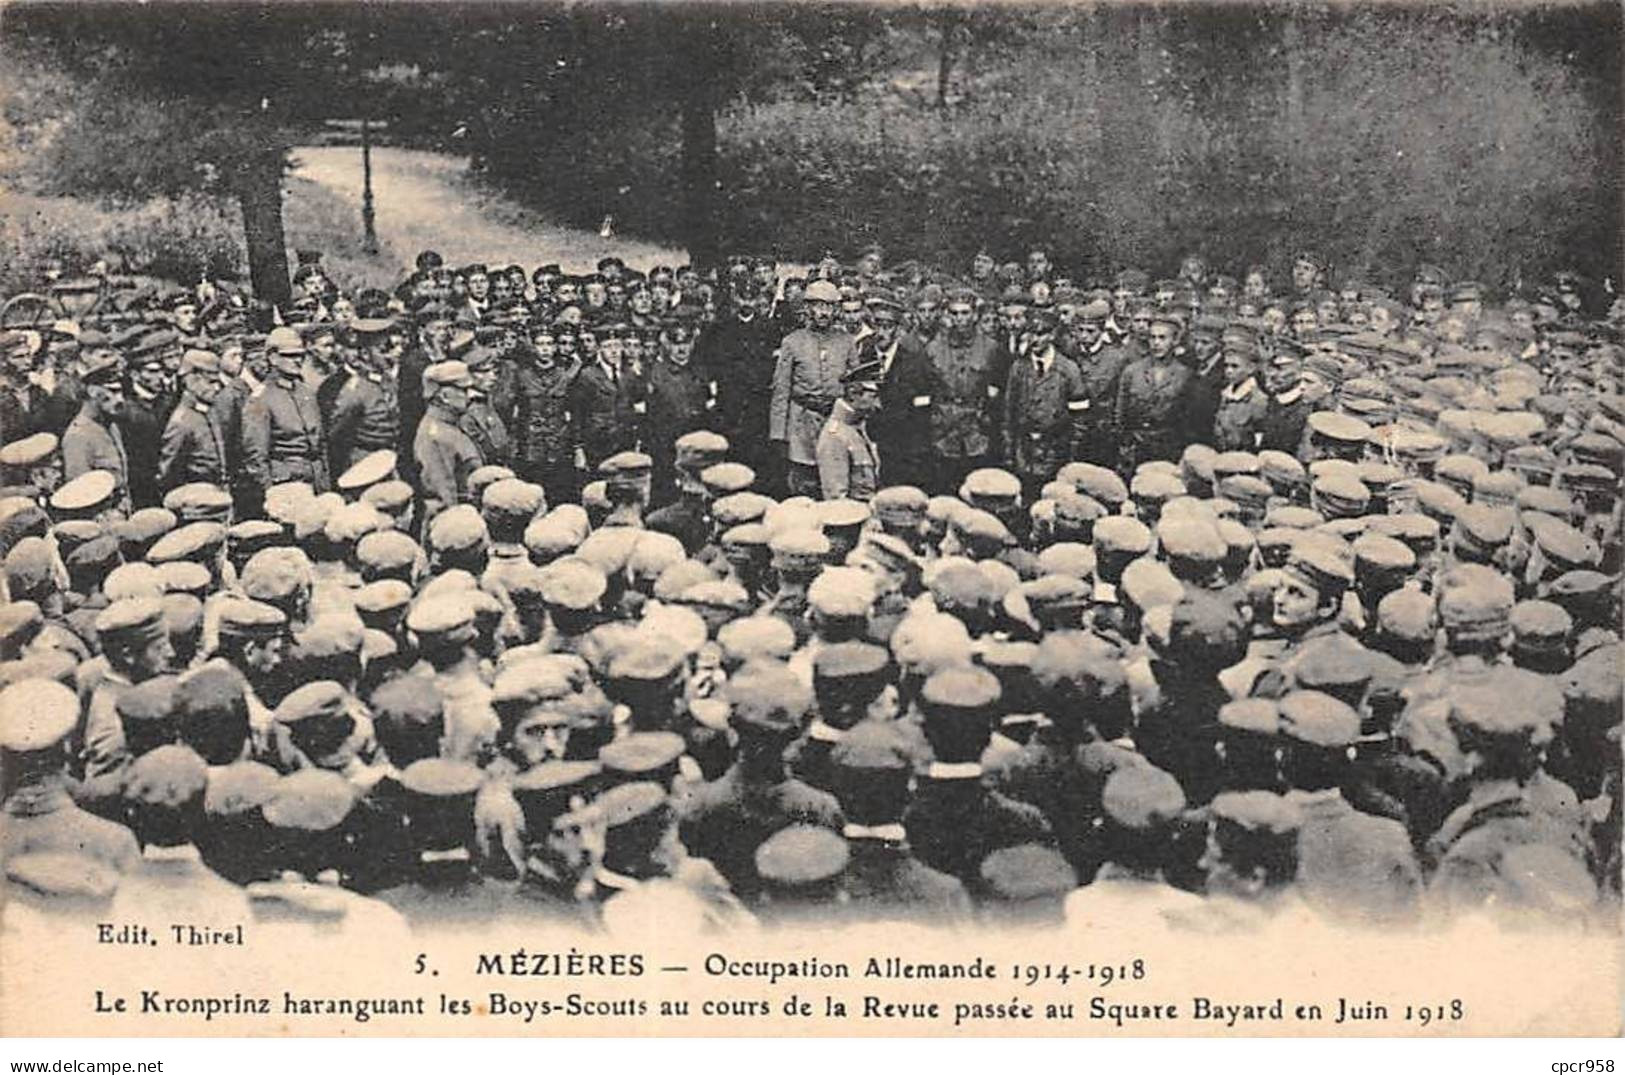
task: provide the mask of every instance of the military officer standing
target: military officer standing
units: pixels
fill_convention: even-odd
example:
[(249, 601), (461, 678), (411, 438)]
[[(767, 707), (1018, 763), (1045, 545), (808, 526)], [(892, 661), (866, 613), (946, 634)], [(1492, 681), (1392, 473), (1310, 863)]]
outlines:
[(182, 390), (179, 401), (164, 430), (158, 461), (158, 485), (165, 492), (191, 482), (205, 482), (228, 488), (230, 481), (225, 436), (219, 424), (219, 417), (212, 405), (220, 390), (219, 359), (209, 351), (192, 350), (183, 355), (180, 371)]
[(878, 489), (879, 457), (877, 449), (867, 430), (867, 419), (879, 410), (881, 365), (876, 362), (854, 368), (842, 377), (843, 398), (836, 402), (819, 436), (816, 448), (817, 468), (822, 498), (826, 500), (849, 499), (868, 502)]
[(401, 407), (398, 380), (398, 367), (402, 346), (391, 321), (365, 317), (352, 323), (349, 330), (357, 347), (350, 374), (339, 383), (332, 404), (329, 430), (330, 464), (333, 475), (341, 474), (363, 458), (379, 450), (397, 450)]
[(330, 486), (323, 420), (313, 391), (306, 385), (301, 376), (305, 347), (297, 332), (287, 328), (277, 328), (266, 339), (273, 375), (246, 404), (243, 418), (244, 462), (261, 499), (269, 486), (290, 481), (306, 481), (318, 492), (326, 491)]
[(468, 393), (472, 380), (466, 365), (456, 360), (432, 365), (424, 374), (427, 409), (415, 435), (414, 452), (424, 496), (424, 519), (427, 524), (440, 510), (469, 500), (469, 478), (484, 462), (477, 446), (459, 426), (459, 418), (468, 405)]
[(70, 481), (94, 470), (106, 471), (116, 478), (116, 503), (127, 512), (130, 503), (128, 489), (129, 465), (122, 434), (116, 423), (125, 405), (123, 386), (123, 365), (116, 352), (109, 349), (96, 349), (85, 357), (83, 374), (86, 396), (78, 414), (68, 425), (62, 437), (63, 477)]
[(835, 309), (841, 298), (838, 287), (824, 279), (810, 283), (805, 294), (807, 325), (788, 334), (781, 343), (774, 375), (769, 435), (773, 441), (784, 443), (788, 464), (788, 484), (791, 494), (817, 496), (818, 490), (816, 447), (819, 432), (840, 394), (840, 378), (857, 362), (855, 339), (834, 325)]

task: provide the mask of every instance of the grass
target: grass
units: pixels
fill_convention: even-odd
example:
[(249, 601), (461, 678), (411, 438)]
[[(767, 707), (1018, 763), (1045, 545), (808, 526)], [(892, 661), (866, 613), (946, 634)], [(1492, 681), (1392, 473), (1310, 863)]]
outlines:
[(309, 180), (293, 174), (284, 185), (284, 231), (290, 254), (290, 266), (297, 264), (293, 251), (308, 249), (322, 251), (322, 266), (340, 287), (352, 291), (367, 287), (391, 289), (409, 272), (410, 262), (381, 237), (376, 253), (369, 253), (365, 248), (360, 206)]

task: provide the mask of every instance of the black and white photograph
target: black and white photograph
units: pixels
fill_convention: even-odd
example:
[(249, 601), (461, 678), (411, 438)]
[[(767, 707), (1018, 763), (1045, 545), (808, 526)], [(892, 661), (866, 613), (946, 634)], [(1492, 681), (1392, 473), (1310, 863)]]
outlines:
[(1622, 8), (1615, 2), (1234, 2), (236, 3), (10, 2), (0, 9), (0, 1034), (11, 1035), (782, 1035), (1619, 1035), (1625, 300)]

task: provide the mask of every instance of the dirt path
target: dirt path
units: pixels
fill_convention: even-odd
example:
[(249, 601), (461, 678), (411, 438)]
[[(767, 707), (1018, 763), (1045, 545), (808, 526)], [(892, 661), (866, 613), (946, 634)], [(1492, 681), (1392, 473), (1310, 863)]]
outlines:
[[(384, 147), (372, 150), (376, 226), (380, 239), (408, 263), (419, 250), (434, 249), (452, 266), (480, 260), (493, 265), (517, 263), (529, 269), (556, 261), (568, 272), (590, 272), (600, 257), (618, 254), (631, 267), (644, 270), (654, 263), (677, 264), (687, 259), (681, 251), (636, 241), (602, 238), (596, 233), (550, 224), (513, 202), (479, 189), (466, 175), (466, 162), (461, 158), (433, 152)], [(360, 150), (352, 147), (298, 147), (293, 154), (296, 174), (359, 204), (363, 182)]]

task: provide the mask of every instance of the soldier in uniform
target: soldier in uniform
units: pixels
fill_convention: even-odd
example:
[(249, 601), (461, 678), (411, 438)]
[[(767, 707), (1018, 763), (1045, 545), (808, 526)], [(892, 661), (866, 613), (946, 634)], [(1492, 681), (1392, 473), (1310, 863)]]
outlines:
[(973, 294), (957, 292), (948, 303), (946, 330), (930, 339), (924, 348), (930, 367), (929, 390), (925, 396), (931, 419), (931, 441), (935, 454), (936, 473), (926, 489), (927, 493), (951, 493), (959, 488), (968, 472), (983, 466), (993, 446), (992, 421), (998, 410), (1003, 383), (998, 374), (997, 344), (977, 331)]
[(82, 377), (85, 387), (85, 401), (62, 435), (63, 478), (71, 481), (91, 471), (106, 471), (116, 479), (116, 503), (125, 511), (129, 510), (129, 463), (119, 422), (125, 405), (123, 365), (116, 352), (109, 349), (94, 349), (85, 356)]
[(315, 396), (301, 378), (305, 347), (296, 331), (280, 327), (269, 334), (265, 343), (271, 358), (273, 376), (245, 405), (243, 420), (244, 464), (253, 481), (259, 501), (270, 486), (288, 481), (304, 481), (319, 493), (330, 487), (324, 424)]
[(132, 350), (129, 371), (129, 392), (120, 421), (129, 458), (130, 496), (135, 508), (158, 505), (162, 494), (157, 478), (162, 435), (175, 400), (170, 376), (181, 354), (181, 339), (173, 330), (159, 330), (141, 338)]
[(473, 382), (466, 365), (457, 361), (447, 361), (431, 366), (424, 375), (428, 406), (415, 434), (414, 451), (424, 499), (424, 521), (427, 525), (440, 510), (468, 501), (469, 496), (469, 477), (485, 462), (473, 440), (459, 426), (459, 420), (468, 403), (468, 392)]
[(509, 432), (494, 399), (499, 374), (497, 353), (492, 347), (475, 345), (462, 358), (471, 378), (467, 405), (458, 418), (458, 427), (474, 442), (485, 465), (507, 466), (512, 456)]
[(370, 454), (383, 450), (398, 451), (401, 410), (399, 383), (400, 343), (393, 322), (378, 318), (362, 318), (348, 326), (357, 347), (351, 371), (338, 385), (330, 408), (328, 439), (331, 474), (339, 475)]
[(842, 398), (836, 401), (818, 438), (815, 451), (820, 489), (824, 500), (849, 499), (867, 502), (877, 492), (880, 463), (878, 451), (868, 432), (867, 420), (880, 410), (882, 368), (878, 362), (853, 367), (841, 377)]
[(158, 485), (165, 492), (192, 482), (206, 482), (223, 487), (229, 486), (231, 482), (225, 435), (212, 404), (220, 390), (219, 357), (208, 351), (190, 350), (183, 355), (180, 370), (182, 390), (180, 398), (165, 427), (158, 462)]
[(817, 496), (818, 480), (816, 451), (818, 434), (840, 394), (841, 377), (857, 363), (855, 339), (834, 325), (835, 308), (841, 299), (838, 287), (824, 279), (809, 284), (805, 297), (808, 325), (789, 333), (781, 342), (774, 374), (769, 434), (772, 441), (784, 444), (788, 468), (788, 488), (792, 494)]

